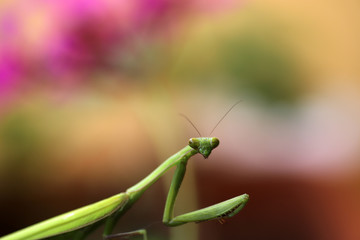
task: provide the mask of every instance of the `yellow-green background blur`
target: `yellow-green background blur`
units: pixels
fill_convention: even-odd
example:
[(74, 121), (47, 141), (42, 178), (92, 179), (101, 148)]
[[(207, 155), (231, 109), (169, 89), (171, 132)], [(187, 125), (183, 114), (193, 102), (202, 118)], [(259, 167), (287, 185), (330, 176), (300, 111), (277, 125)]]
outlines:
[[(254, 240), (261, 239), (360, 240), (360, 2), (356, 0), (283, 1), (279, 0), (184, 0), (126, 0), (89, 1), (1, 0), (0, 8), (0, 236), (56, 215), (97, 201), (122, 191), (139, 181), (164, 160), (187, 144), (188, 138), (197, 136), (196, 131), (178, 113), (186, 114), (206, 137), (229, 107), (238, 100), (242, 100), (212, 134), (220, 139), (220, 145), (207, 160), (197, 156), (189, 161), (187, 174), (176, 205), (177, 214), (207, 206), (244, 193), (250, 194), (250, 202), (238, 215), (221, 224), (216, 221), (186, 225), (170, 230), (160, 224), (167, 191), (172, 174), (168, 174), (152, 187), (120, 221), (116, 231), (129, 231), (148, 226), (149, 239), (231, 239)], [(102, 239), (99, 231), (88, 239)]]

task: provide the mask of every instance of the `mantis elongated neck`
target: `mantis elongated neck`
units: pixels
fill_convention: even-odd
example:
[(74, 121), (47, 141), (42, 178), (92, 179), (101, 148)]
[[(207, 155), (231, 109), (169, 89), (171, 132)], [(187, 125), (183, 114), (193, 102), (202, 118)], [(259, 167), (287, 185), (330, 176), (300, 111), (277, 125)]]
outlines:
[(130, 200), (134, 201), (140, 197), (143, 193), (145, 191), (154, 183), (170, 168), (182, 161), (186, 161), (187, 160), (198, 152), (189, 146), (186, 146), (178, 152), (167, 159), (145, 178), (135, 185), (126, 190), (126, 193), (130, 195)]

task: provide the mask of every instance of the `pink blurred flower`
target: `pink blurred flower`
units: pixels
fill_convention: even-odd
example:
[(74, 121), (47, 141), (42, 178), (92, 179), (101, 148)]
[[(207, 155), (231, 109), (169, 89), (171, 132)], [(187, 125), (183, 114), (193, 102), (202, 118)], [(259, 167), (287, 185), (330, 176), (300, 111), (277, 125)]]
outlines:
[[(34, 82), (57, 84), (63, 84), (69, 82), (80, 84), (87, 82), (90, 75), (101, 70), (112, 73), (126, 73), (128, 65), (123, 65), (122, 59), (134, 59), (141, 58), (143, 49), (151, 48), (153, 41), (159, 41), (163, 44), (170, 44), (167, 38), (172, 36), (178, 30), (177, 26), (186, 15), (193, 10), (195, 6), (205, 6), (201, 0), (187, 0), (183, 1), (171, 0), (136, 0), (130, 1), (120, 0), (116, 1), (92, 0), (70, 0), (56, 1), (35, 0), (31, 1), (14, 1), (5, 9), (0, 9), (0, 33), (1, 37), (0, 42), (0, 94), (5, 95), (15, 91), (24, 84), (30, 85)], [(141, 61), (136, 61), (136, 71), (142, 71)], [(212, 6), (221, 6), (221, 2), (213, 0)]]

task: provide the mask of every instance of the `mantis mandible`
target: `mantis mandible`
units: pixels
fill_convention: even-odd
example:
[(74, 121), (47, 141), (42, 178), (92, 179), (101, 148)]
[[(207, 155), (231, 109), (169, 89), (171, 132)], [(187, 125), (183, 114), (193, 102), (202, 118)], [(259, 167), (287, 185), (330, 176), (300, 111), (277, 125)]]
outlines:
[[(176, 165), (176, 168), (166, 200), (163, 216), (163, 223), (168, 226), (172, 227), (192, 222), (199, 222), (217, 219), (222, 222), (223, 219), (232, 217), (238, 213), (246, 204), (249, 198), (249, 194), (244, 194), (216, 204), (211, 206), (173, 217), (174, 204), (186, 170), (186, 166), (189, 159), (199, 152), (206, 159), (219, 144), (219, 139), (215, 137), (200, 137), (198, 138), (191, 138), (188, 145), (167, 159), (145, 178), (125, 191), (100, 201), (46, 220), (0, 238), (0, 240), (27, 240), (46, 239), (59, 240), (66, 239), (81, 240), (102, 224), (105, 224), (103, 238), (107, 240), (111, 239), (141, 235), (144, 240), (148, 240), (145, 228), (131, 232), (111, 234), (116, 223), (123, 214), (141, 197), (143, 193), (163, 175), (167, 171)], [(216, 125), (210, 134), (237, 103), (237, 101), (220, 120)], [(187, 117), (183, 115), (194, 127), (200, 136), (201, 135), (194, 125)]]

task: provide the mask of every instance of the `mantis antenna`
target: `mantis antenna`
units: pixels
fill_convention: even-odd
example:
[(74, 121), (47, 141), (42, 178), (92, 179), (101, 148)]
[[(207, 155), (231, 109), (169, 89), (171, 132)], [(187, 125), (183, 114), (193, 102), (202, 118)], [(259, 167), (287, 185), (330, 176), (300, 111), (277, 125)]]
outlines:
[(179, 115), (185, 118), (194, 128), (196, 130), (200, 137), (202, 137), (202, 135), (196, 127), (189, 118), (185, 115), (180, 113)]
[(241, 102), (241, 100), (237, 101), (235, 104), (234, 103), (231, 107), (224, 115), (218, 122), (212, 130), (209, 135), (211, 135), (216, 128), (220, 123), (227, 115), (235, 106)]
[[(235, 106), (241, 102), (241, 100), (238, 101), (231, 106), (230, 108), (223, 116), (218, 122), (212, 130), (209, 135), (211, 135), (214, 131), (216, 128), (222, 121), (227, 115)], [(193, 123), (186, 115), (180, 113), (179, 115), (183, 117), (192, 125), (199, 135), (201, 137), (203, 136)]]

